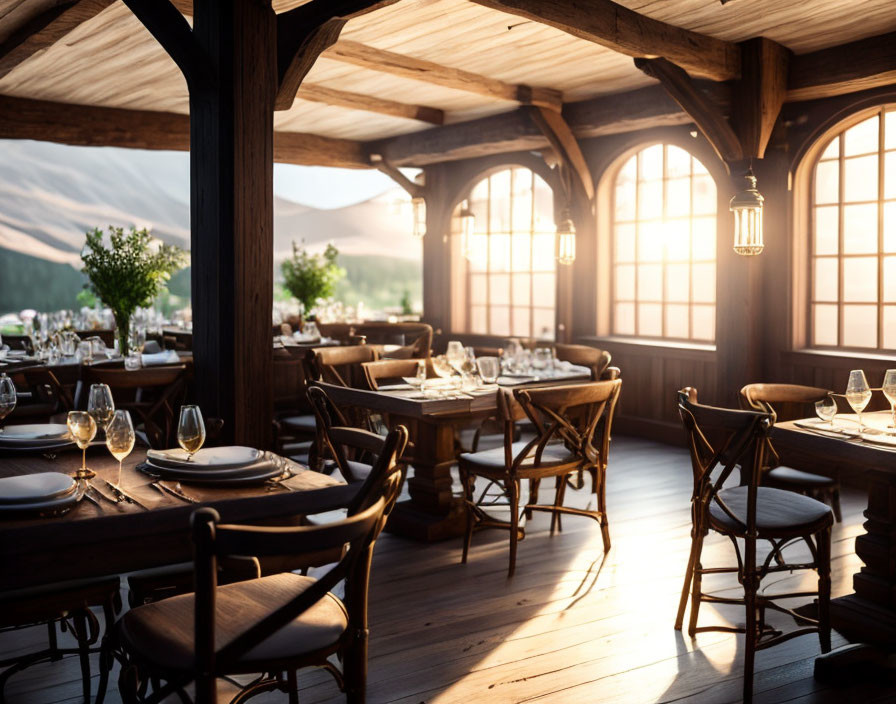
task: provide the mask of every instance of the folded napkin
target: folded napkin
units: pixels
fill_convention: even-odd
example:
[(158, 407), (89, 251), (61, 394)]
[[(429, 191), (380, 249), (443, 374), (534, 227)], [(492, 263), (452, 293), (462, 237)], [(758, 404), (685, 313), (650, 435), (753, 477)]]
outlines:
[(170, 364), (174, 364), (179, 363), (180, 359), (176, 351), (172, 350), (162, 352), (153, 354), (142, 354), (142, 362), (144, 366), (148, 366)]

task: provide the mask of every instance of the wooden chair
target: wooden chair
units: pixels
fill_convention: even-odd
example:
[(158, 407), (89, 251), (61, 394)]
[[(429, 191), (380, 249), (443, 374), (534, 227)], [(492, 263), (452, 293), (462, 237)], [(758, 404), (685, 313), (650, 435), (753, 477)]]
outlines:
[(10, 418), (10, 422), (48, 422), (55, 416), (74, 409), (74, 403), (69, 389), (62, 385), (56, 376), (48, 367), (38, 366), (11, 373), (11, 377), (18, 391), (18, 403)]
[[(830, 392), (823, 388), (786, 384), (755, 383), (744, 386), (740, 391), (741, 406), (745, 409), (773, 414), (775, 420), (793, 420), (815, 416), (814, 403), (828, 397)], [(767, 455), (768, 462), (762, 477), (762, 485), (798, 492), (827, 503), (832, 507), (836, 521), (841, 522), (840, 495), (840, 485), (837, 478), (808, 472), (780, 464), (780, 459), (770, 443)]]
[[(197, 704), (216, 704), (216, 677), (263, 672), (234, 699), (239, 702), (262, 692), (278, 690), (288, 693), (290, 702), (298, 702), (296, 670), (306, 667), (322, 667), (334, 675), (349, 702), (364, 702), (366, 685), (368, 630), (367, 603), (369, 574), (374, 545), (400, 492), (401, 474), (397, 463), (408, 434), (401, 426), (389, 434), (375, 467), (349, 505), (346, 519), (319, 526), (264, 527), (222, 524), (216, 511), (205, 507), (194, 512), (191, 519), (194, 548), (195, 594), (187, 594), (133, 609), (120, 620), (118, 631), (119, 646), (126, 659), (119, 686), (124, 702), (156, 703), (175, 693), (184, 697), (183, 688), (194, 681)], [(324, 549), (340, 549), (347, 546), (337, 564), (318, 580), (288, 572), (220, 587), (216, 584), (217, 560), (228, 555), (264, 555), (316, 553)], [(345, 599), (340, 599), (329, 590), (345, 579)], [(344, 664), (341, 673), (329, 659), (335, 653)], [(165, 681), (164, 685), (146, 692), (149, 681)]]
[(416, 377), (419, 362), (423, 360), (427, 367), (427, 378), (434, 376), (431, 363), (428, 359), (384, 359), (371, 362), (366, 362), (361, 365), (363, 371), (367, 390), (378, 391), (380, 383), (385, 385), (403, 383), (403, 377)]
[[(679, 412), (686, 431), (692, 463), (694, 482), (692, 501), (692, 544), (675, 625), (675, 629), (681, 630), (690, 591), (691, 609), (688, 631), (690, 636), (707, 631), (745, 633), (744, 681), (743, 694), (745, 702), (751, 701), (755, 652), (807, 633), (819, 633), (822, 653), (830, 652), (831, 642), (829, 613), (831, 582), (830, 563), (832, 513), (829, 507), (814, 499), (760, 484), (768, 443), (768, 433), (774, 422), (772, 413), (717, 408), (698, 404), (696, 389), (687, 388), (679, 392)], [(818, 592), (770, 593), (760, 592), (761, 580), (771, 573), (790, 572), (795, 569), (815, 569), (818, 573)], [(702, 602), (739, 605), (746, 608), (745, 627), (718, 626), (697, 627), (699, 608)], [(703, 543), (710, 530), (730, 538), (735, 548), (737, 567), (704, 567), (701, 561)], [(702, 592), (703, 574), (734, 573), (744, 589), (743, 597), (714, 596)], [(813, 620), (779, 604), (777, 600), (817, 596), (818, 620)], [(792, 616), (803, 627), (784, 633), (773, 630), (764, 622), (767, 608)], [(786, 545), (799, 540), (805, 541), (812, 557), (808, 563), (787, 564), (782, 551)], [(749, 480), (742, 486), (723, 488), (726, 481), (739, 464)], [(759, 540), (770, 543), (769, 553), (761, 561), (756, 551)], [(707, 437), (719, 438), (712, 445)], [(738, 543), (743, 540), (743, 553)]]
[(304, 350), (297, 354), (275, 354), (273, 365), (274, 391), (274, 420), (275, 434), (274, 448), (277, 453), (290, 456), (310, 453), (316, 433), (315, 417), (308, 405), (306, 393), (312, 374), (313, 351)]
[[(365, 480), (372, 470), (371, 453), (379, 450), (373, 449), (377, 442), (382, 442), (382, 437), (368, 430), (353, 427), (342, 412), (330, 400), (322, 387), (314, 385), (307, 390), (307, 396), (315, 416), (318, 430), (317, 447), (322, 459), (332, 461), (346, 482), (353, 483)], [(356, 430), (364, 435), (342, 432)]]
[[(498, 391), (498, 416), (504, 424), (504, 441), (502, 447), (474, 453), (460, 454), (458, 463), (468, 512), (462, 562), (466, 562), (473, 533), (477, 529), (493, 527), (510, 530), (510, 556), (508, 577), (514, 574), (518, 540), (525, 536), (520, 526), (520, 486), (522, 481), (556, 477), (555, 503), (548, 505), (537, 504), (537, 493), (530, 492), (529, 502), (524, 506), (525, 512), (546, 511), (556, 515), (564, 513), (590, 517), (600, 523), (605, 551), (611, 549), (604, 488), (612, 418), (621, 387), (621, 380), (572, 385)], [(578, 509), (561, 505), (567, 476), (591, 468), (596, 469), (598, 504), (596, 510)], [(474, 496), (476, 477), (483, 477), (502, 486), (509, 500), (510, 520), (506, 523), (492, 518), (484, 512)], [(526, 416), (536, 430), (535, 438), (514, 443), (514, 422)]]
[(357, 346), (316, 348), (314, 352), (313, 370), (315, 379), (328, 383), (336, 384), (345, 387), (367, 389), (367, 383), (361, 364), (378, 360), (378, 354), (373, 347), (366, 345), (355, 345)]
[(183, 364), (143, 368), (131, 371), (122, 369), (102, 369), (98, 367), (85, 368), (83, 383), (88, 387), (95, 383), (105, 383), (110, 387), (117, 408), (129, 410), (135, 417), (135, 423), (142, 423), (146, 441), (153, 449), (163, 449), (171, 445), (175, 424), (175, 409), (182, 399), (186, 383), (186, 368)]

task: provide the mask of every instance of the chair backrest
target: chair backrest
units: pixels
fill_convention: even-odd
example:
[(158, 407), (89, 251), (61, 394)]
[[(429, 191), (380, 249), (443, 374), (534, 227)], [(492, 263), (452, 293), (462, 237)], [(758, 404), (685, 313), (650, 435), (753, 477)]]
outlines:
[(378, 357), (376, 350), (372, 347), (367, 345), (358, 345), (354, 346), (315, 348), (314, 353), (314, 370), (316, 378), (324, 382), (352, 388), (366, 388), (367, 384), (361, 364), (367, 362), (375, 361)]
[(298, 354), (291, 354), (282, 350), (275, 350), (273, 364), (273, 377), (274, 411), (278, 414), (289, 412), (307, 412), (307, 404), (306, 393), (310, 377), (310, 367), (308, 355), (308, 351)]
[(790, 384), (768, 383), (752, 383), (741, 388), (739, 397), (742, 409), (774, 413), (776, 421), (794, 420), (814, 416), (814, 403), (829, 396), (830, 391), (822, 388)]
[[(728, 409), (699, 404), (697, 400), (697, 389), (687, 387), (678, 392), (679, 413), (687, 435), (687, 442), (691, 457), (694, 485), (692, 498), (697, 509), (707, 510), (713, 501), (731, 518), (741, 525), (747, 535), (756, 535), (756, 497), (768, 445), (768, 434), (775, 421), (772, 413), (763, 411)], [(749, 486), (746, 516), (737, 516), (717, 494), (738, 465), (742, 474), (741, 481)]]
[(608, 351), (584, 345), (562, 344), (554, 344), (555, 353), (558, 360), (581, 366), (588, 367), (591, 371), (591, 377), (592, 381), (600, 380), (604, 372), (610, 364), (611, 356)]
[(48, 404), (53, 407), (55, 413), (67, 412), (75, 409), (74, 401), (69, 389), (62, 385), (54, 373), (48, 367), (35, 367), (21, 371), (27, 386), (31, 388), (42, 402)]
[(425, 362), (429, 360), (413, 359), (385, 359), (361, 364), (368, 390), (377, 391), (380, 381), (384, 384), (391, 383), (395, 384), (402, 383), (403, 377), (415, 377), (420, 360)]
[[(614, 413), (621, 389), (621, 379), (578, 384), (519, 389), (512, 390), (512, 397), (503, 389), (498, 395), (498, 409), (505, 422), (504, 445), (506, 465), (514, 471), (531, 457), (537, 466), (542, 460), (542, 454), (549, 444), (561, 443), (575, 456), (575, 460), (583, 468), (606, 467)], [(535, 436), (519, 452), (513, 453), (513, 423), (522, 415), (526, 416), (535, 428)]]
[[(346, 580), (344, 602), (348, 611), (350, 629), (367, 629), (367, 595), (372, 549), (401, 490), (401, 472), (398, 459), (407, 441), (407, 430), (397, 426), (384, 441), (382, 451), (373, 470), (350, 505), (347, 519), (319, 526), (280, 527), (221, 524), (219, 514), (212, 508), (202, 508), (193, 513), (191, 520), (193, 538), (196, 597), (194, 622), (195, 666), (198, 684), (201, 677), (214, 678), (215, 673), (227, 671), (239, 658), (325, 597), (342, 579)], [(217, 584), (217, 559), (231, 555), (248, 555), (255, 556), (316, 554), (323, 550), (338, 549), (348, 546), (339, 562), (306, 589), (257, 623), (249, 624), (241, 634), (219, 649), (215, 649), (215, 595)]]

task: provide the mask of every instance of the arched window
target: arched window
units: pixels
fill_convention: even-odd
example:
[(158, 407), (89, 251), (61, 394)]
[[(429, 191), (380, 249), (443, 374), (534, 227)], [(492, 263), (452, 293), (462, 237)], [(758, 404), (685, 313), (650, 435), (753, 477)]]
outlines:
[[(527, 168), (513, 167), (494, 172), (473, 186), (467, 200), (458, 205), (453, 217), (451, 242), (452, 302), (452, 328), (455, 332), (550, 339), (555, 335), (556, 266), (552, 190), (542, 178)], [(461, 215), (465, 205), (474, 215), (474, 233), (465, 247)]]
[(896, 105), (879, 108), (872, 116), (841, 131), (823, 145), (812, 173), (810, 209), (809, 266), (809, 340), (812, 347), (835, 347), (896, 350)]
[(668, 144), (655, 144), (642, 149), (623, 162), (616, 176), (614, 192), (611, 330), (617, 335), (659, 338), (705, 343), (714, 341), (715, 330), (716, 270), (716, 185), (705, 167), (684, 149)]

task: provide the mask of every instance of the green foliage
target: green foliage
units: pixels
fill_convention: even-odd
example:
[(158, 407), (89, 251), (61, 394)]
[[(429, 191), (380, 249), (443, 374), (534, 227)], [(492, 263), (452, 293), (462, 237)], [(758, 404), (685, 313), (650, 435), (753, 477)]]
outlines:
[(414, 312), (411, 300), (410, 291), (407, 289), (405, 289), (400, 302), (401, 307), (401, 311), (403, 315), (410, 315)]
[(85, 276), (69, 264), (53, 262), (6, 249), (0, 249), (0, 314), (15, 313), (30, 308), (42, 311), (72, 308), (76, 297), (85, 284)]
[(301, 303), (305, 312), (313, 307), (318, 298), (327, 298), (332, 295), (337, 282), (345, 276), (345, 271), (337, 264), (338, 250), (333, 244), (328, 244), (323, 254), (309, 254), (307, 250), (293, 242), (293, 256), (283, 261), (281, 265), (285, 288)]
[(340, 255), (339, 264), (345, 268), (347, 275), (335, 288), (334, 297), (349, 306), (356, 306), (362, 300), (368, 309), (383, 310), (389, 309), (394, 310), (403, 308), (403, 300), (406, 296), (413, 312), (420, 310), (422, 299), (422, 262), (393, 257), (380, 256)]
[(103, 231), (98, 228), (86, 233), (86, 242), (81, 254), (84, 265), (83, 269), (89, 280), (89, 287), (111, 310), (115, 318), (123, 352), (127, 349), (126, 342), (130, 318), (136, 308), (149, 306), (160, 292), (173, 273), (182, 267), (186, 260), (186, 255), (179, 247), (164, 244), (154, 247), (152, 237), (146, 229), (137, 230), (133, 226), (128, 234), (123, 229), (109, 226), (109, 248), (105, 244)]
[(77, 304), (81, 307), (85, 307), (94, 308), (98, 302), (96, 295), (89, 288), (84, 288), (77, 294), (76, 299)]

